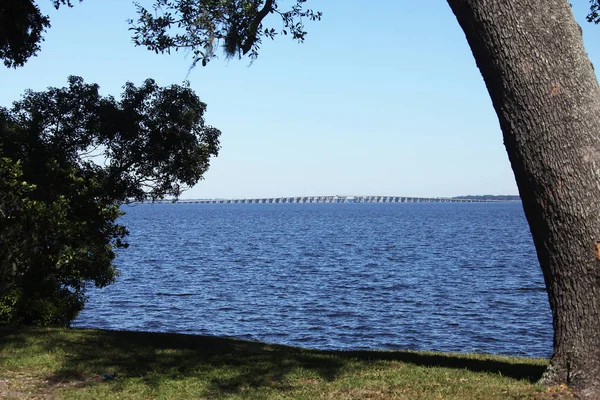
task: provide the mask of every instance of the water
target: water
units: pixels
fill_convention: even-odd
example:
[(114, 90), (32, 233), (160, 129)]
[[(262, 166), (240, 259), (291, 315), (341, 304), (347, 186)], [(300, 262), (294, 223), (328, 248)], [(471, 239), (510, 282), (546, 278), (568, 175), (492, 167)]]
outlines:
[(117, 261), (122, 274), (115, 285), (89, 291), (90, 301), (74, 326), (114, 329), (190, 333), (233, 337), (322, 349), (403, 349), (471, 352), (549, 357), (552, 350), (551, 314), (533, 244), (520, 203), (411, 203), (407, 204), (236, 204), (142, 205), (125, 207), (127, 214), (122, 221), (130, 230), (130, 248), (120, 252)]

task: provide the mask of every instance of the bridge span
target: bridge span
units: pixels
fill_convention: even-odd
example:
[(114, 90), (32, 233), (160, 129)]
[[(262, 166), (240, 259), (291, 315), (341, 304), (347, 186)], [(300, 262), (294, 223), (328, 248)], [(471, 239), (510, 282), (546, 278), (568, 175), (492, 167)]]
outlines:
[[(175, 203), (186, 204), (194, 203), (205, 204), (273, 204), (277, 203), (286, 204), (319, 203), (427, 203), (431, 202), (438, 203), (471, 203), (500, 202), (500, 200), (467, 199), (453, 198), (440, 198), (389, 196), (342, 196), (336, 195), (334, 196), (308, 196), (286, 197), (245, 198), (233, 199), (179, 199)], [(170, 203), (173, 201), (163, 200), (156, 203)]]

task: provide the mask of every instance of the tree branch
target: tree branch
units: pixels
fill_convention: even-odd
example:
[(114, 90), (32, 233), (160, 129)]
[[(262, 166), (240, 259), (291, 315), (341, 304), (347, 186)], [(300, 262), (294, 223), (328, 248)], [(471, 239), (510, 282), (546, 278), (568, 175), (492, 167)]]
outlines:
[(248, 53), (257, 39), (257, 33), (258, 27), (262, 21), (273, 9), (274, 0), (266, 0), (264, 7), (260, 10), (250, 25), (248, 29), (248, 35), (246, 40), (242, 43), (241, 50), (244, 55)]

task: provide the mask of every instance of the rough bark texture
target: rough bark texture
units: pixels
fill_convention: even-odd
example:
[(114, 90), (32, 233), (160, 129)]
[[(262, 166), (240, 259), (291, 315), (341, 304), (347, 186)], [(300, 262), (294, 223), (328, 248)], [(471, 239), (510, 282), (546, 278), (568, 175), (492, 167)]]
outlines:
[(600, 88), (582, 41), (581, 30), (575, 21), (568, 0), (447, 0), (465, 33), (494, 105), (504, 137), (504, 141), (516, 179), (547, 287), (554, 325), (554, 355), (542, 381), (548, 384), (566, 383), (585, 398), (600, 398)]

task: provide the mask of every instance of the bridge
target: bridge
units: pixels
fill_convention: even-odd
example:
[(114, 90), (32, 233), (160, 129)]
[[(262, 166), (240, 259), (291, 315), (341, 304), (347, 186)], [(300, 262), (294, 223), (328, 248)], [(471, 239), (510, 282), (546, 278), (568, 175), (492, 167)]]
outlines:
[[(179, 204), (189, 204), (193, 203), (204, 204), (282, 204), (323, 203), (479, 203), (502, 202), (502, 200), (467, 199), (453, 198), (443, 198), (439, 197), (433, 198), (419, 197), (381, 196), (344, 196), (337, 195), (333, 196), (316, 196), (282, 197), (249, 198), (231, 199), (180, 199), (175, 202)], [(162, 200), (155, 203), (171, 203), (174, 201), (166, 200)]]

